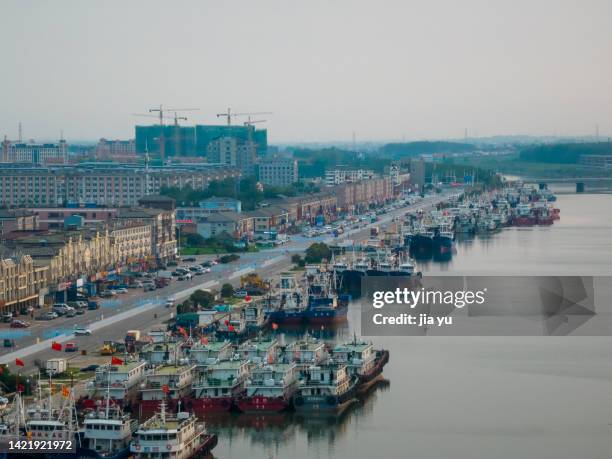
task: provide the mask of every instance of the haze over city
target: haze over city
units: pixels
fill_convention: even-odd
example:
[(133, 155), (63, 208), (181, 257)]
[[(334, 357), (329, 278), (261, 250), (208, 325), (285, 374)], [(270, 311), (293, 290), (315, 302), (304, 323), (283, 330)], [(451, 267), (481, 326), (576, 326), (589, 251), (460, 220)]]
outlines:
[(135, 124), (148, 124), (148, 120), (132, 116), (162, 103), (168, 106), (200, 108), (189, 114), (187, 124), (224, 122), (214, 116), (230, 107), (238, 111), (270, 111), (266, 124), (271, 142), (329, 141), (349, 140), (355, 131), (358, 140), (383, 140), (463, 137), (466, 128), (471, 136), (510, 134), (575, 136), (594, 135), (597, 124), (602, 135), (612, 132), (612, 95), (608, 89), (612, 76), (612, 30), (609, 25), (612, 3), (605, 1), (440, 2), (383, 1), (235, 2), (192, 1), (156, 2), (5, 1), (0, 19), (0, 49), (3, 57), (1, 133), (16, 139), (18, 122), (23, 122), (24, 139), (57, 139), (62, 129), (67, 139), (125, 138), (133, 136)]

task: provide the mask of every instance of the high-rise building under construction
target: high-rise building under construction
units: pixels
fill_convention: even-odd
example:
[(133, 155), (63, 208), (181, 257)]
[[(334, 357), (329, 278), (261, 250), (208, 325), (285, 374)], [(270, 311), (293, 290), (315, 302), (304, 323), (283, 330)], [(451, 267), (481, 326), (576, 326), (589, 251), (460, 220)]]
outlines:
[(241, 142), (255, 143), (257, 156), (265, 156), (267, 148), (267, 129), (256, 129), (251, 125), (244, 126), (232, 125), (198, 125), (190, 127), (171, 125), (163, 126), (163, 137), (160, 124), (147, 126), (136, 126), (135, 133), (136, 150), (137, 154), (144, 154), (146, 150), (151, 154), (159, 154), (161, 138), (164, 142), (164, 157), (183, 156), (192, 156), (204, 157), (208, 155), (211, 143), (222, 138), (234, 138)]

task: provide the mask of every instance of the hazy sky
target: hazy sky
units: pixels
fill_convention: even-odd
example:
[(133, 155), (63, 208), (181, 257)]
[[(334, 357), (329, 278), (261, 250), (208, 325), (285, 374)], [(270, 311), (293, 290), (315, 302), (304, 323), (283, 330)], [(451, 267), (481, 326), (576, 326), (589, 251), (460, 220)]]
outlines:
[(23, 121), (24, 138), (57, 138), (62, 128), (67, 139), (127, 138), (133, 135), (133, 124), (149, 122), (133, 116), (161, 103), (171, 107), (198, 107), (202, 110), (189, 114), (189, 123), (217, 122), (215, 114), (231, 107), (238, 111), (273, 111), (266, 124), (271, 142), (349, 140), (354, 130), (358, 140), (442, 138), (463, 136), (464, 128), (480, 136), (500, 134), (571, 135), (593, 134), (598, 123), (602, 134), (612, 134), (612, 1), (512, 0), (458, 0), (388, 1), (380, 0), (178, 1), (61, 1), (0, 0), (1, 133), (16, 139), (18, 122)]

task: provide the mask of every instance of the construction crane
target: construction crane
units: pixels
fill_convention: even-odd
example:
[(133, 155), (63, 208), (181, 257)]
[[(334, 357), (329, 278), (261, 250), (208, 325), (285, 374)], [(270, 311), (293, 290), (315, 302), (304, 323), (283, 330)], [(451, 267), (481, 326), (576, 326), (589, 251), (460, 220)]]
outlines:
[(227, 125), (230, 126), (231, 124), (232, 118), (245, 116), (260, 115), (265, 115), (272, 114), (272, 112), (260, 112), (238, 113), (233, 113), (231, 112), (231, 108), (228, 108), (226, 113), (219, 113), (215, 116), (219, 117), (217, 118), (222, 117), (226, 118), (227, 122)]
[[(178, 120), (187, 120), (187, 117), (180, 117), (176, 114), (179, 112), (192, 111), (196, 111), (200, 108), (165, 108), (160, 104), (159, 108), (155, 108), (149, 109), (149, 113), (157, 112), (159, 115), (151, 115), (135, 114), (135, 116), (146, 116), (155, 117), (159, 119), (160, 129), (160, 136), (159, 140), (160, 144), (160, 155), (162, 163), (163, 164), (165, 157), (165, 147), (164, 124), (164, 120), (169, 119), (174, 119), (174, 125), (178, 127)], [(163, 114), (166, 112), (174, 112), (174, 117), (168, 117)]]

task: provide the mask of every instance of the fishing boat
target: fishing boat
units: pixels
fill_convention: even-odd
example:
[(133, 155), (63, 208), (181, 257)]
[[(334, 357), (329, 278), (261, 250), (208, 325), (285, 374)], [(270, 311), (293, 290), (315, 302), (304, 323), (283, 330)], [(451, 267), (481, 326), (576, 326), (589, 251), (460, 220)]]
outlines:
[(308, 367), (304, 376), (299, 382), (299, 387), (293, 399), (293, 404), (297, 412), (331, 412), (339, 414), (354, 402), (359, 379), (357, 376), (351, 376), (346, 365), (340, 365), (332, 363), (318, 365), (312, 365)]
[(130, 446), (130, 450), (133, 455), (134, 459), (150, 459), (157, 458), (190, 459), (207, 454), (217, 445), (217, 436), (206, 432), (204, 424), (198, 422), (195, 416), (186, 412), (179, 412), (175, 415), (168, 415), (165, 411), (165, 404), (161, 403), (161, 411), (144, 422), (134, 434), (134, 438)]
[(383, 368), (389, 360), (389, 352), (385, 350), (375, 350), (371, 342), (359, 341), (355, 337), (353, 341), (348, 343), (340, 344), (334, 347), (331, 354), (334, 362), (347, 365), (348, 370), (350, 374), (358, 377), (359, 381), (359, 391), (362, 392), (366, 390), (378, 380), (382, 376)]
[(246, 384), (246, 394), (235, 402), (237, 406), (244, 413), (278, 412), (287, 409), (290, 405), (292, 397), (297, 389), (297, 368), (295, 362), (289, 363), (277, 363), (263, 364), (251, 370), (251, 375)]
[(133, 433), (137, 430), (138, 425), (137, 421), (132, 419), (128, 414), (124, 414), (119, 406), (111, 405), (110, 400), (108, 400), (105, 408), (97, 410), (86, 415), (84, 419), (82, 430), (83, 438), (83, 443), (82, 447), (78, 448), (77, 455), (80, 458), (105, 459), (123, 459), (129, 457), (130, 453), (130, 444)]
[(208, 413), (214, 413), (227, 412), (232, 409), (234, 400), (244, 395), (245, 391), (245, 381), (249, 373), (249, 364), (247, 360), (233, 358), (231, 359), (212, 363), (199, 370), (199, 374), (192, 384), (194, 398), (188, 402), (188, 407), (192, 408), (197, 415), (204, 415)]

